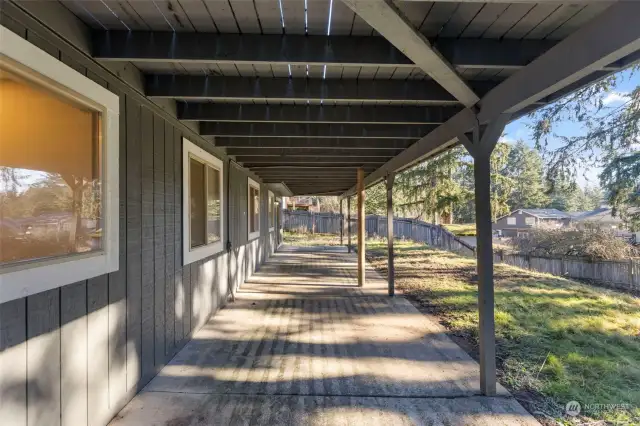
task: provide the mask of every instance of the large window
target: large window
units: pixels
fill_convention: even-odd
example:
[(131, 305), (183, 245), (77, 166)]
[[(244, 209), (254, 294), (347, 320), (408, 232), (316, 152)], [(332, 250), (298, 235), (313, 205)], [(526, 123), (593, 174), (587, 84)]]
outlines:
[(258, 237), (260, 233), (260, 191), (259, 184), (248, 177), (248, 238), (253, 239)]
[(222, 240), (223, 214), (222, 162), (212, 155), (183, 138), (184, 192), (184, 213), (183, 218), (185, 239), (184, 244), (184, 263), (188, 264), (220, 252), (223, 248)]
[(0, 91), (0, 303), (113, 271), (118, 269), (118, 97), (0, 26), (0, 54)]

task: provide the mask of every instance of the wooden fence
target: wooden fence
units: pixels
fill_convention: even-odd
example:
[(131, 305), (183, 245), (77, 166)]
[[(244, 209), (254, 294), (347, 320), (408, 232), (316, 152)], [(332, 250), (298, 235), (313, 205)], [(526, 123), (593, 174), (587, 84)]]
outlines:
[[(425, 243), (433, 247), (440, 248), (469, 256), (475, 256), (475, 249), (445, 229), (440, 226), (413, 219), (394, 218), (394, 237), (402, 239)], [(342, 223), (342, 215), (330, 213), (317, 213), (302, 211), (294, 211), (284, 210), (284, 230), (292, 232), (322, 233), (339, 234)], [(387, 237), (387, 216), (367, 215), (365, 219), (365, 231), (368, 238)], [(351, 222), (352, 239), (355, 238), (357, 227), (357, 219), (352, 217)]]
[(509, 253), (497, 250), (494, 254), (494, 261), (528, 269), (568, 278), (593, 281), (601, 285), (613, 288), (626, 290), (635, 293), (640, 293), (640, 262), (634, 259), (616, 260), (599, 260), (593, 261), (587, 258), (575, 257), (559, 257), (535, 256), (519, 253)]
[[(493, 261), (562, 277), (593, 281), (603, 286), (629, 291), (633, 293), (640, 293), (640, 261), (631, 259), (627, 260), (593, 260), (577, 257), (555, 257), (535, 256), (519, 253), (495, 251)], [(395, 238), (415, 241), (468, 256), (475, 256), (475, 249), (440, 226), (413, 219), (394, 218), (394, 234)], [(312, 213), (304, 211), (294, 211), (284, 210), (284, 229), (293, 232), (323, 233), (340, 234), (342, 219), (341, 214), (323, 213)], [(368, 238), (387, 236), (387, 221), (385, 216), (369, 215), (365, 217), (365, 230)], [(352, 237), (354, 242), (357, 228), (357, 218), (351, 218)], [(344, 237), (346, 242), (346, 227)]]
[(286, 231), (304, 233), (316, 233), (339, 234), (342, 221), (342, 215), (331, 213), (316, 213), (304, 211), (283, 210), (284, 217), (283, 228)]

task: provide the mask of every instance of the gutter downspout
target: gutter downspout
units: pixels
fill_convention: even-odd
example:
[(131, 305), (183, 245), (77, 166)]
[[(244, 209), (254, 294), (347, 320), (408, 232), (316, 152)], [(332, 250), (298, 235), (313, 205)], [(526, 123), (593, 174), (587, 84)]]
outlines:
[(231, 272), (232, 246), (232, 242), (230, 236), (230, 200), (231, 202), (230, 193), (230, 177), (231, 163), (233, 162), (239, 164), (230, 158), (227, 164), (227, 174), (226, 197), (227, 202), (226, 207), (226, 216), (227, 220), (226, 225), (226, 233), (227, 237), (226, 248), (228, 259), (228, 263), (227, 267), (228, 273), (228, 287), (231, 291), (231, 300), (234, 304), (236, 300), (235, 293), (235, 287), (232, 282)]

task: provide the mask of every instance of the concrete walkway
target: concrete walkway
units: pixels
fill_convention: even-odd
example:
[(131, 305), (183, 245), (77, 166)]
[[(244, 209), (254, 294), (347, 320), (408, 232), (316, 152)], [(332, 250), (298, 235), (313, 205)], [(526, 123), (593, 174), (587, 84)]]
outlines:
[(285, 425), (289, 424), (362, 425), (428, 424), (433, 425), (538, 425), (536, 421), (500, 386), (500, 396), (490, 398), (479, 396), (479, 365), (444, 334), (441, 327), (424, 316), (402, 297), (386, 297), (386, 281), (368, 268), (366, 288), (358, 289), (356, 278), (356, 258), (341, 247), (284, 247), (241, 288), (236, 303), (231, 303), (208, 322), (148, 386), (123, 409), (111, 425)]

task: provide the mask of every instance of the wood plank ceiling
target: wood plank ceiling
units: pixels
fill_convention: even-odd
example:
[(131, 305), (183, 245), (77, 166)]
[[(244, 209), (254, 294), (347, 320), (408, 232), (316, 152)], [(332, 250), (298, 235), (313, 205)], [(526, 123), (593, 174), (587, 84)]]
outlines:
[[(295, 194), (322, 193), (339, 194), (354, 184), (356, 167), (362, 166), (368, 174), (458, 112), (462, 105), (339, 0), (110, 0), (90, 1), (60, 0), (72, 12), (94, 29), (94, 55), (98, 60), (131, 62), (145, 74), (147, 96), (176, 99), (179, 119), (200, 122), (200, 132), (268, 182), (285, 182)], [(426, 36), (479, 96), (485, 93), (607, 8), (609, 3), (521, 3), (441, 2), (397, 1), (396, 5), (418, 30)], [(615, 63), (602, 72), (616, 69)]]

